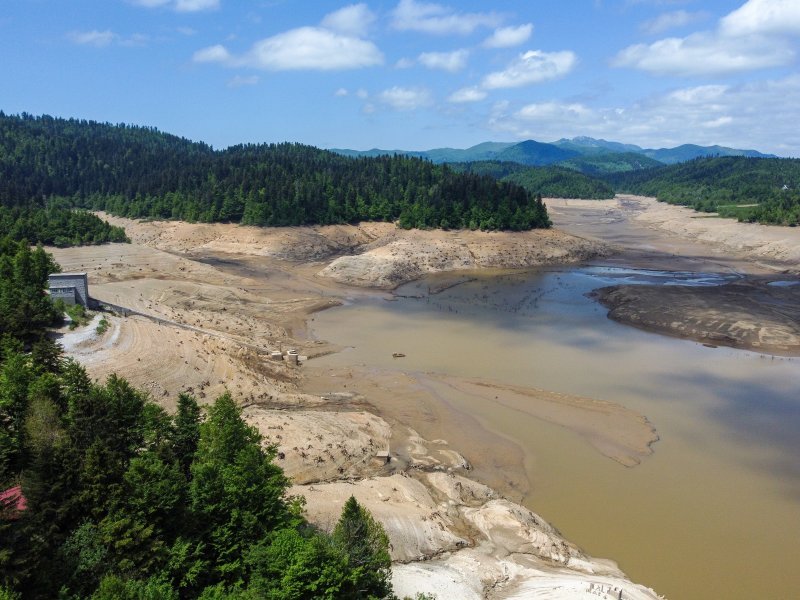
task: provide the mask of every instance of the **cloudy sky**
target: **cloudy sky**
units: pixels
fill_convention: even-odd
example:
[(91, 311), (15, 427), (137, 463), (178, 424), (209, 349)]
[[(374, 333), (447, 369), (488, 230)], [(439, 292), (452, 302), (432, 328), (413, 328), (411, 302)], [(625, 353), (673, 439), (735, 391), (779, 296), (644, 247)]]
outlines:
[(243, 142), (299, 141), (323, 147), (424, 149), (447, 146), (463, 148), (483, 141), (554, 140), (583, 134), (655, 148), (691, 143), (752, 148), (785, 156), (800, 156), (800, 0), (441, 0), (371, 0), (359, 3), (312, 0), (12, 0), (0, 11), (0, 110), (146, 125), (220, 147)]

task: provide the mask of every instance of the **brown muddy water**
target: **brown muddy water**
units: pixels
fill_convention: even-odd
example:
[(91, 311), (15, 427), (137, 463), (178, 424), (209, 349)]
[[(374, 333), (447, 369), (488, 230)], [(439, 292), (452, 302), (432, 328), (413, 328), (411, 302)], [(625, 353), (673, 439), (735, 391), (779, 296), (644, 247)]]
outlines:
[[(618, 402), (647, 416), (661, 435), (654, 454), (630, 469), (600, 455), (574, 433), (508, 408), (439, 389), (448, 403), (476, 417), (488, 431), (501, 434), (521, 447), (532, 490), (522, 501), (561, 530), (564, 535), (594, 556), (614, 559), (631, 578), (674, 600), (689, 600), (800, 597), (800, 571), (795, 565), (800, 545), (800, 361), (702, 345), (643, 332), (608, 320), (604, 309), (583, 295), (596, 287), (624, 282), (715, 284), (724, 279), (714, 275), (586, 267), (524, 273), (480, 276), (439, 293), (427, 293), (445, 286), (448, 279), (434, 277), (400, 288), (398, 300), (358, 298), (348, 305), (317, 314), (312, 325), (314, 336), (350, 347), (341, 353), (314, 360), (314, 364), (335, 366), (353, 364), (481, 378)], [(391, 357), (394, 351), (406, 354), (401, 362)], [(458, 448), (469, 460), (470, 448)]]

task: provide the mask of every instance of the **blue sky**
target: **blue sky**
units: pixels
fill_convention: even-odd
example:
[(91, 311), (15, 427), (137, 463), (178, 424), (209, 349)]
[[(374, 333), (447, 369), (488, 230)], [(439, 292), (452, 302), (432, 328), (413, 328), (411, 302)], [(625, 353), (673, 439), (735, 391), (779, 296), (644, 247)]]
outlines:
[(420, 149), (469, 146), (483, 141), (554, 140), (583, 134), (655, 148), (690, 143), (752, 148), (785, 156), (800, 156), (800, 0), (583, 0), (471, 1), (373, 0), (361, 3), (275, 0), (12, 0), (0, 14), (0, 110), (145, 125), (221, 147), (243, 142), (297, 141), (323, 147)]

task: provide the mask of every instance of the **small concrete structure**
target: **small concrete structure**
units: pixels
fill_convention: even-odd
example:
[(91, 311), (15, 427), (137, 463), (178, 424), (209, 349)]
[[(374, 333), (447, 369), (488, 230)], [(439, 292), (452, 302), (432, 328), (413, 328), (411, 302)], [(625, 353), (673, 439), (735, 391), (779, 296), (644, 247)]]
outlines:
[(299, 362), (299, 356), (297, 350), (292, 349), (287, 352), (285, 356), (285, 360), (291, 364), (297, 365)]
[(386, 464), (390, 463), (391, 459), (391, 454), (389, 450), (384, 450), (386, 451), (380, 451), (376, 453), (375, 458)]
[(62, 299), (65, 304), (80, 304), (86, 307), (90, 307), (90, 300), (88, 290), (88, 280), (87, 273), (56, 273), (50, 274), (48, 282), (50, 295), (53, 300)]
[(279, 350), (274, 350), (270, 352), (270, 358), (273, 360), (278, 361), (282, 361), (283, 359), (283, 355), (281, 351)]

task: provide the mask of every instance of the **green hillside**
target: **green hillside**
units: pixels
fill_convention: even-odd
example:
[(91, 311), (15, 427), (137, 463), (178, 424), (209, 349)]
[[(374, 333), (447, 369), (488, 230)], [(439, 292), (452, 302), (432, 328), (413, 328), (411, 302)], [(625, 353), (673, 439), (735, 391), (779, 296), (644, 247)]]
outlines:
[(467, 163), (456, 163), (449, 166), (457, 171), (484, 175), (488, 175), (503, 181), (515, 183), (522, 186), (531, 193), (553, 198), (576, 198), (601, 199), (613, 197), (614, 193), (610, 185), (604, 181), (590, 177), (572, 170), (554, 166), (540, 167), (531, 167), (512, 162), (486, 161)]
[(654, 196), (663, 201), (690, 206), (696, 209), (711, 212), (717, 211), (724, 216), (733, 216), (745, 221), (790, 225), (800, 224), (800, 159), (757, 158), (739, 157), (716, 157), (712, 158), (700, 158), (684, 163), (646, 170), (613, 175), (607, 178), (616, 191)]
[(562, 149), (571, 150), (583, 155), (603, 154), (611, 152), (616, 153), (642, 153), (643, 149), (636, 145), (598, 139), (585, 136), (582, 136), (569, 139), (564, 138), (552, 143)]
[(673, 148), (651, 149), (641, 151), (645, 156), (666, 164), (675, 164), (681, 162), (685, 162), (696, 158), (713, 157), (741, 156), (755, 158), (775, 158), (775, 156), (764, 154), (754, 150), (744, 150), (725, 147), (716, 145), (714, 146), (701, 146), (690, 144), (685, 144)]
[(640, 154), (631, 152), (619, 153), (603, 151), (603, 152), (575, 157), (558, 163), (559, 166), (575, 170), (590, 176), (601, 176), (612, 173), (618, 173), (653, 168), (664, 164)]
[(513, 145), (498, 153), (494, 159), (500, 161), (509, 161), (531, 166), (542, 166), (556, 163), (573, 157), (578, 155), (575, 151), (569, 150), (565, 150), (551, 144), (542, 143), (531, 140), (529, 140)]
[(40, 208), (56, 196), (69, 199), (73, 206), (105, 210), (116, 215), (136, 218), (147, 217), (208, 222), (229, 222), (265, 226), (347, 223), (365, 220), (398, 221), (402, 227), (463, 227), (516, 230), (550, 226), (546, 211), (530, 192), (517, 185), (474, 174), (457, 174), (448, 168), (418, 158), (399, 156), (354, 159), (301, 144), (238, 145), (221, 151), (149, 128), (42, 117), (0, 115), (0, 205)]

